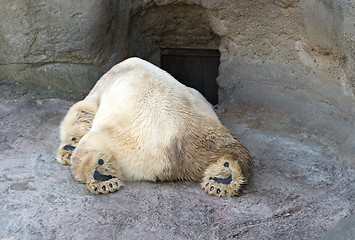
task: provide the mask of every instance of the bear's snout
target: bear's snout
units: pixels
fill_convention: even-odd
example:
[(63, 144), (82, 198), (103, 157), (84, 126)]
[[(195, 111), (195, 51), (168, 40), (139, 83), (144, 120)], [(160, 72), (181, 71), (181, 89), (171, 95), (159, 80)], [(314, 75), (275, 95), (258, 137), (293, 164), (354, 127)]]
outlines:
[(72, 151), (76, 148), (74, 146), (70, 145), (65, 145), (62, 149), (63, 150), (68, 151)]

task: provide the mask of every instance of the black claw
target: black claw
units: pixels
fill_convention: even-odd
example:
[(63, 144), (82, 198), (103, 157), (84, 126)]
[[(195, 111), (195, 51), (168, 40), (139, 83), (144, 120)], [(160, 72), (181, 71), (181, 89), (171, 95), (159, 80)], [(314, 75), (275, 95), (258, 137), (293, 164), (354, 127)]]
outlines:
[(72, 139), (71, 137), (71, 141), (75, 141), (76, 139), (74, 136)]
[(214, 190), (214, 186), (211, 186), (210, 189), (212, 192)]
[(104, 190), (106, 190), (106, 186), (102, 186), (102, 190), (106, 191)]
[(104, 163), (105, 162), (101, 159), (98, 160), (98, 165), (103, 165)]
[(110, 183), (109, 186), (111, 189), (113, 187), (112, 183)]
[(217, 190), (217, 194), (220, 194), (221, 191), (218, 187)]
[(225, 162), (224, 165), (224, 167), (228, 168), (229, 166), (229, 162)]
[(212, 180), (212, 177), (210, 177), (209, 180)]
[(204, 186), (206, 187), (210, 184), (208, 183)]
[(65, 145), (62, 149), (63, 150), (68, 151), (72, 151), (76, 148), (74, 146), (70, 145)]
[(225, 191), (225, 195), (228, 195), (228, 191), (226, 189)]
[(95, 186), (94, 191), (97, 191), (97, 187), (96, 188)]
[(118, 183), (118, 182), (115, 182), (116, 186), (120, 185)]

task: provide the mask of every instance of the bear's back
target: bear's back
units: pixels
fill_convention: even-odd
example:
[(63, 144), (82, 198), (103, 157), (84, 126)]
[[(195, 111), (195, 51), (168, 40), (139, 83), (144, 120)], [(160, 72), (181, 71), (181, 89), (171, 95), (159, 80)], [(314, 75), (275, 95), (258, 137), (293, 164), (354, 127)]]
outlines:
[[(194, 89), (187, 87), (179, 82), (166, 72), (150, 63), (138, 58), (130, 58), (120, 63), (110, 70), (116, 72), (112, 76), (114, 79), (113, 84), (108, 87), (102, 94), (100, 102), (100, 107), (97, 116), (101, 115), (113, 122), (116, 120), (129, 123), (139, 123), (139, 119), (148, 126), (153, 126), (160, 123), (160, 125), (168, 125), (172, 126), (185, 121), (190, 121), (198, 115), (219, 121), (212, 107), (202, 95)], [(101, 118), (100, 122), (106, 121)]]
[[(170, 168), (173, 160), (178, 158), (192, 156), (191, 154), (183, 154), (183, 152), (193, 152), (195, 157), (201, 157), (201, 161), (210, 158), (210, 143), (204, 145), (204, 141), (211, 141), (210, 133), (218, 131), (218, 135), (226, 134), (212, 107), (200, 93), (180, 83), (165, 71), (143, 60), (136, 58), (131, 58), (117, 65), (108, 72), (110, 77), (114, 78), (108, 86), (102, 91), (99, 108), (93, 122), (91, 132), (103, 132), (111, 150), (120, 163), (127, 179), (140, 179), (151, 180), (165, 169)], [(196, 147), (199, 151), (191, 150)], [(202, 150), (203, 146), (207, 150)]]

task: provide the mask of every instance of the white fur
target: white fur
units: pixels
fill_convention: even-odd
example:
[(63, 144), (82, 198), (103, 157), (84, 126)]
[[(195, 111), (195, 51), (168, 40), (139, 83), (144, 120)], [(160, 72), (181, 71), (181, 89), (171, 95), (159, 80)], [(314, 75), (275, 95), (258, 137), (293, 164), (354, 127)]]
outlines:
[[(100, 105), (95, 117), (90, 131), (80, 142), (78, 148), (83, 144), (100, 145), (99, 141), (110, 142), (108, 149), (112, 152), (125, 179), (130, 180), (154, 180), (164, 169), (168, 168), (170, 164), (164, 151), (170, 145), (173, 138), (178, 135), (183, 126), (188, 126), (192, 121), (196, 121), (196, 115), (201, 116), (219, 124), (219, 121), (210, 104), (195, 90), (187, 87), (180, 83), (163, 70), (139, 58), (131, 58), (112, 68), (109, 72), (111, 79), (110, 84), (103, 89), (100, 95)], [(99, 133), (105, 133), (100, 140)], [(107, 132), (108, 127), (112, 130)]]

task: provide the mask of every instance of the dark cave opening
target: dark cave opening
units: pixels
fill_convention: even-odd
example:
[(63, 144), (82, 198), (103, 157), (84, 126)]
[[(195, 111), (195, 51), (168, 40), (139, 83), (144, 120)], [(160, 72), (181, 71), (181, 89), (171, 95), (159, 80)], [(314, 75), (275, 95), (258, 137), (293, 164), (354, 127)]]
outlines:
[(220, 57), (221, 53), (217, 50), (220, 44), (220, 37), (216, 35), (210, 25), (210, 21), (206, 14), (206, 10), (200, 6), (196, 5), (191, 5), (176, 4), (165, 6), (152, 6), (143, 9), (139, 9), (130, 16), (128, 32), (128, 56), (138, 56), (160, 67), (168, 72), (180, 82), (199, 91), (213, 105), (218, 104), (218, 85), (216, 81), (219, 74)]
[(168, 72), (180, 82), (189, 87), (191, 87), (197, 90), (213, 105), (218, 104), (218, 85), (216, 81), (219, 73), (220, 57), (220, 53), (218, 50), (202, 49), (163, 49), (161, 57), (161, 68)]

